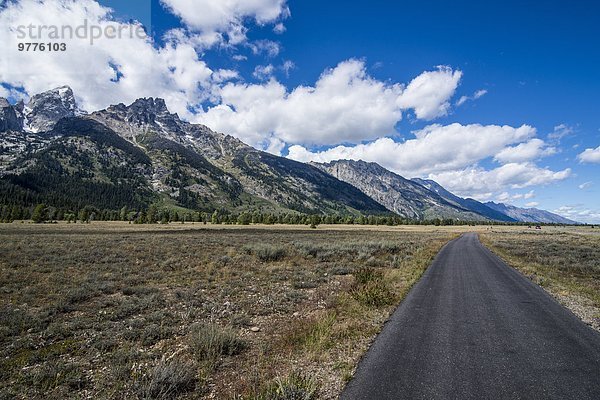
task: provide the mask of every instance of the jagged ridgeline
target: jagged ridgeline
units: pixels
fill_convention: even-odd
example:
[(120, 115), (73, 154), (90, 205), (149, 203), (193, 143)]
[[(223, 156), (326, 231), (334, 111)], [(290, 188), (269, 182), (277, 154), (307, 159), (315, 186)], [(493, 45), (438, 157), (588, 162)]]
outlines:
[(443, 197), (414, 181), (408, 180), (399, 175), (387, 170), (376, 163), (369, 163), (361, 161), (340, 160), (325, 164), (313, 163), (312, 164), (339, 179), (355, 186), (368, 195), (399, 215), (415, 220), (429, 220), (438, 218), (447, 219), (473, 221), (488, 220), (487, 216), (482, 215), (458, 204), (451, 203)]
[(129, 106), (119, 104), (88, 114), (78, 107), (72, 90), (65, 86), (36, 95), (26, 104), (22, 100), (13, 104), (0, 97), (0, 210), (4, 219), (31, 214), (37, 204), (44, 204), (55, 210), (71, 214), (86, 209), (100, 210), (110, 218), (122, 214), (123, 210), (161, 210), (210, 215), (217, 209), (219, 215), (238, 215), (243, 219), (263, 220), (262, 215), (311, 215), (338, 216), (331, 221), (344, 221), (346, 217), (366, 215), (388, 217), (388, 221), (472, 221), (574, 223), (552, 213), (460, 198), (431, 180), (406, 179), (374, 163), (344, 160), (323, 164), (298, 162), (258, 150), (229, 135), (215, 132), (203, 125), (187, 123), (169, 111), (163, 99), (139, 99)]
[(120, 104), (87, 115), (77, 108), (72, 90), (66, 86), (34, 96), (26, 106), (22, 102), (12, 105), (2, 98), (0, 161), (0, 202), (4, 205), (16, 205), (30, 207), (42, 203), (55, 207), (75, 210), (90, 206), (100, 209), (119, 210), (123, 207), (140, 210), (146, 209), (152, 204), (198, 211), (227, 210), (238, 213), (243, 211), (286, 212), (351, 215), (366, 214), (387, 214), (389, 210), (351, 185), (337, 179), (315, 167), (259, 151), (230, 136), (214, 132), (206, 127), (181, 121), (176, 114), (170, 113), (162, 99), (139, 99), (129, 106)]

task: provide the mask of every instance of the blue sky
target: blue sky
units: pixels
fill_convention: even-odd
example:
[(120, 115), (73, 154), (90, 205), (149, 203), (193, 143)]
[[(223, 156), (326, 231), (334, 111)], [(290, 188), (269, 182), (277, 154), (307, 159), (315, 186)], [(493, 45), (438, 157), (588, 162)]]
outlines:
[[(431, 177), (463, 196), (548, 209), (579, 220), (600, 223), (600, 117), (600, 23), (600, 3), (558, 1), (532, 2), (429, 1), (425, 2), (356, 1), (260, 0), (254, 9), (237, 0), (129, 0), (100, 0), (99, 4), (115, 9), (110, 19), (139, 21), (151, 30), (155, 50), (173, 43), (173, 29), (181, 29), (176, 48), (191, 44), (198, 58), (173, 67), (173, 56), (168, 70), (188, 71), (178, 78), (179, 89), (170, 94), (168, 84), (154, 88), (141, 87), (140, 93), (156, 93), (167, 99), (167, 104), (185, 118), (237, 136), (252, 145), (301, 160), (328, 161), (341, 155), (375, 161), (403, 175)], [(74, 89), (90, 107), (116, 100), (130, 100), (119, 86), (106, 98), (95, 98), (81, 90)], [(455, 159), (427, 148), (428, 144), (457, 150)], [(114, 50), (113, 56), (126, 71), (127, 57)], [(371, 115), (363, 111), (381, 103), (384, 110)], [(210, 20), (211, 12), (226, 22), (218, 24)], [(5, 87), (20, 86), (2, 78)], [(281, 103), (281, 113), (268, 105)], [(190, 89), (193, 78), (200, 89)], [(432, 101), (431, 93), (442, 93)], [(504, 135), (495, 146), (489, 144)]]

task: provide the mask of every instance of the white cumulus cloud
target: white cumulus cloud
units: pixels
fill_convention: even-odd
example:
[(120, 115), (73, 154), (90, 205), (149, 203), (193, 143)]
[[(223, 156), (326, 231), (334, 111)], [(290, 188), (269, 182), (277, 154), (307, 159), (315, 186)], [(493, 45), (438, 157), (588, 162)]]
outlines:
[(227, 42), (234, 45), (246, 41), (246, 33), (247, 29), (244, 24), (248, 19), (260, 25), (275, 23), (279, 20), (288, 17), (290, 12), (285, 0), (161, 0), (162, 4), (181, 19), (184, 24), (192, 31), (198, 32), (201, 37), (217, 37), (221, 40), (225, 40), (221, 35), (227, 35)]
[(600, 210), (596, 210), (588, 208), (581, 204), (577, 204), (575, 205), (568, 205), (562, 206), (554, 210), (555, 213), (570, 219), (581, 222), (592, 224), (600, 224)]
[(313, 86), (299, 86), (290, 91), (274, 78), (264, 84), (230, 83), (219, 89), (219, 104), (198, 115), (195, 120), (218, 130), (230, 133), (255, 145), (272, 136), (291, 144), (316, 145), (332, 145), (340, 143), (356, 143), (382, 137), (394, 132), (394, 125), (402, 119), (402, 111), (413, 108), (417, 117), (427, 119), (446, 113), (449, 107), (449, 98), (453, 95), (462, 73), (443, 66), (435, 71), (424, 72), (405, 87), (400, 84), (388, 83), (377, 80), (368, 75), (364, 61), (351, 59), (340, 63), (334, 68), (326, 70)]
[(371, 139), (390, 133), (397, 121), (401, 119), (401, 112), (394, 103), (400, 88), (373, 79), (367, 76), (363, 61), (351, 60), (340, 63), (336, 68), (324, 72), (314, 87), (300, 86), (289, 92), (285, 86), (273, 79), (263, 84), (230, 83), (219, 90), (221, 104), (211, 108), (205, 113), (198, 116), (196, 120), (215, 129), (233, 134), (254, 145), (273, 135), (289, 143), (322, 144), (333, 144), (341, 142), (356, 142), (367, 139)]
[[(111, 10), (91, 0), (23, 0), (8, 4), (0, 13), (0, 52), (3, 56), (0, 60), (0, 81), (15, 87), (21, 87), (30, 95), (63, 85), (71, 85), (83, 108), (90, 110), (100, 109), (119, 102), (131, 102), (140, 97), (163, 97), (173, 111), (189, 116), (188, 108), (206, 99), (212, 87), (218, 83), (236, 76), (234, 71), (213, 71), (197, 54), (194, 43), (184, 36), (173, 34), (163, 47), (156, 48), (150, 38), (137, 34), (124, 34), (119, 38), (100, 37), (91, 45), (89, 39), (65, 38), (67, 50), (63, 52), (17, 52), (18, 37), (16, 30), (19, 26), (37, 26), (78, 27), (85, 23), (96, 26), (103, 30), (121, 30), (126, 33), (141, 27), (135, 22), (118, 22), (111, 16)], [(38, 41), (46, 40), (45, 36)], [(48, 35), (49, 31), (41, 32)]]
[(509, 145), (526, 140), (535, 135), (536, 131), (533, 127), (526, 125), (516, 128), (508, 126), (489, 125), (485, 126), (477, 124), (465, 125), (456, 123), (444, 126), (436, 124), (428, 126), (421, 130), (414, 132), (416, 138), (397, 143), (392, 138), (381, 138), (366, 144), (359, 144), (355, 146), (339, 146), (319, 152), (312, 152), (301, 146), (297, 145), (291, 146), (289, 150), (289, 157), (301, 161), (319, 161), (324, 162), (339, 159), (351, 159), (377, 162), (386, 167), (405, 176), (422, 176), (426, 174), (461, 169), (471, 165), (485, 158), (493, 156)]
[(511, 200), (511, 194), (505, 191), (501, 193), (496, 196), (496, 200), (499, 202), (507, 202)]
[(514, 162), (523, 162), (537, 159), (542, 157), (551, 155), (556, 153), (556, 149), (552, 147), (548, 147), (544, 141), (538, 138), (534, 138), (524, 143), (502, 149), (495, 157), (496, 160), (503, 163)]
[(462, 76), (462, 71), (453, 71), (450, 67), (444, 66), (440, 66), (434, 71), (425, 72), (420, 75), (411, 81), (406, 88), (398, 98), (397, 101), (398, 106), (403, 109), (413, 109), (417, 118), (421, 119), (428, 120), (447, 115), (450, 110), (450, 104), (449, 100), (454, 94)]
[[(508, 126), (451, 124), (446, 126), (431, 125), (415, 133), (415, 138), (401, 142), (397, 142), (390, 138), (382, 138), (369, 143), (352, 146), (338, 146), (327, 150), (314, 152), (300, 145), (290, 146), (288, 157), (300, 161), (327, 162), (340, 159), (362, 160), (376, 162), (389, 169), (406, 177), (421, 177), (435, 180), (454, 193), (463, 196), (486, 200), (494, 193), (500, 193), (509, 189), (522, 189), (528, 187), (547, 184), (568, 178), (571, 174), (570, 168), (559, 171), (539, 167), (531, 162), (514, 162), (489, 170), (477, 165), (484, 159), (492, 157), (511, 144), (527, 141), (537, 133), (535, 129), (526, 125), (516, 128)], [(534, 191), (514, 196), (526, 199), (534, 198)]]
[(566, 179), (571, 175), (571, 169), (568, 168), (560, 171), (553, 171), (547, 168), (542, 168), (530, 163), (510, 163), (491, 170), (487, 170), (476, 166), (463, 169), (438, 173), (430, 174), (430, 178), (435, 180), (454, 193), (464, 196), (475, 196), (480, 193), (497, 192), (506, 188), (515, 189), (521, 189), (532, 186), (545, 185)]
[(578, 155), (578, 160), (579, 158), (580, 162), (587, 163), (600, 163), (600, 146), (596, 147), (598, 148), (588, 148)]

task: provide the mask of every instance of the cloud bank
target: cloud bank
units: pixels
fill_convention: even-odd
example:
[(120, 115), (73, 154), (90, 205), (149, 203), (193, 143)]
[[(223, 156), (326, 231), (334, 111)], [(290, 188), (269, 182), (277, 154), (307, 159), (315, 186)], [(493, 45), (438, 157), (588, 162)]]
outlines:
[[(216, 95), (221, 103), (196, 116), (195, 121), (209, 126), (217, 130), (233, 134), (254, 145), (260, 145), (265, 139), (274, 138), (288, 143), (308, 145), (334, 145), (340, 143), (357, 143), (378, 138), (394, 132), (394, 127), (401, 119), (404, 111), (412, 110), (418, 119), (428, 119), (447, 114), (450, 107), (449, 101), (458, 86), (462, 72), (453, 70), (449, 67), (439, 67), (433, 71), (426, 71), (412, 80), (406, 87), (402, 84), (383, 82), (368, 76), (364, 60), (352, 59), (339, 63), (336, 67), (326, 70), (313, 86), (299, 86), (290, 91), (281, 83), (274, 79), (262, 84), (251, 84), (240, 82), (232, 82), (218, 89)], [(256, 75), (264, 77), (264, 71), (258, 70)]]
[[(435, 124), (414, 132), (415, 138), (401, 142), (397, 142), (390, 138), (381, 138), (369, 143), (352, 146), (338, 146), (327, 150), (313, 152), (302, 146), (296, 145), (290, 147), (288, 157), (300, 161), (328, 162), (339, 159), (350, 159), (376, 162), (391, 170), (408, 177), (423, 177), (435, 180), (457, 194), (481, 198), (489, 197), (491, 192), (507, 188), (517, 189), (537, 185), (543, 185), (570, 177), (571, 169), (566, 169), (558, 172), (536, 166), (533, 160), (550, 154), (542, 140), (534, 138), (536, 131), (533, 127), (526, 125), (519, 127), (474, 124), (466, 125), (455, 123), (447, 126)], [(504, 164), (489, 171), (477, 164), (491, 157)]]
[[(536, 129), (530, 126), (440, 124), (432, 123), (402, 140), (398, 139), (395, 127), (403, 119), (429, 121), (450, 115), (453, 107), (486, 95), (485, 89), (453, 101), (464, 73), (449, 66), (438, 66), (404, 82), (382, 81), (369, 75), (364, 60), (351, 58), (325, 70), (314, 83), (289, 88), (274, 77), (278, 71), (287, 75), (295, 66), (291, 60), (278, 60), (281, 44), (266, 39), (249, 41), (247, 35), (250, 24), (272, 25), (275, 33), (285, 33), (283, 21), (291, 15), (286, 0), (162, 0), (162, 4), (182, 20), (183, 27), (169, 31), (160, 47), (149, 37), (126, 37), (116, 41), (102, 37), (91, 47), (87, 41), (69, 39), (67, 52), (30, 54), (16, 51), (14, 27), (20, 25), (77, 25), (87, 21), (100, 27), (129, 28), (138, 26), (136, 22), (118, 21), (107, 8), (92, 0), (24, 0), (7, 3), (0, 13), (0, 67), (0, 95), (15, 97), (15, 87), (25, 96), (66, 84), (72, 86), (83, 109), (96, 110), (118, 102), (129, 103), (140, 97), (163, 97), (171, 110), (188, 120), (205, 124), (213, 129), (233, 135), (250, 144), (276, 154), (288, 153), (288, 157), (302, 161), (327, 161), (344, 158), (373, 161), (407, 177), (425, 177), (433, 179), (460, 195), (487, 198), (506, 190), (546, 184), (564, 179), (572, 174), (569, 168), (558, 171), (536, 165), (537, 160), (555, 154), (558, 150), (537, 137)], [(203, 52), (215, 46), (248, 48), (255, 56), (269, 59), (254, 67), (255, 84), (245, 81), (238, 71), (211, 68), (202, 58)], [(579, 162), (600, 163), (600, 148), (587, 149), (578, 156)], [(558, 125), (548, 139), (558, 140), (573, 131), (565, 125)], [(237, 55), (238, 62), (246, 58)]]

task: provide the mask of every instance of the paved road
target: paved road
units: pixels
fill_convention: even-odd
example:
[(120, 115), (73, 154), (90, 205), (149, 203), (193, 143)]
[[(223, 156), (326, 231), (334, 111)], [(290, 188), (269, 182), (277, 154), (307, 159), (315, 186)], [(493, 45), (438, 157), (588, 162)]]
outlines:
[(359, 365), (356, 375), (342, 395), (342, 399), (576, 399), (600, 399), (600, 334), (588, 327), (536, 285), (505, 264), (482, 245), (475, 234), (466, 234), (445, 246), (427, 271), (394, 314)]

